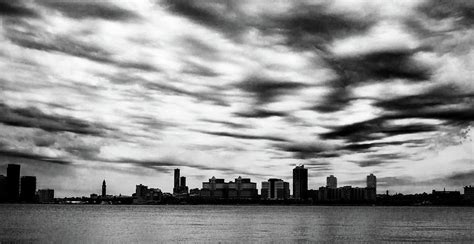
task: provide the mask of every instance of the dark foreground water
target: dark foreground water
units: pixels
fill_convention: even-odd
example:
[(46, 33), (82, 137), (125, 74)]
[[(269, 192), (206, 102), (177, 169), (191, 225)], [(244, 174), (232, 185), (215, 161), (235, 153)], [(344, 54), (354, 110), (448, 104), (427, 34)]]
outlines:
[(459, 242), (474, 243), (474, 208), (454, 207), (380, 207), (358, 206), (212, 206), (206, 205), (192, 206), (188, 205), (166, 206), (67, 205), (0, 205), (0, 242), (79, 242), (83, 243), (98, 242), (237, 242), (241, 243), (256, 242), (276, 242), (280, 243), (295, 242), (373, 242), (390, 241), (403, 242), (422, 241)]

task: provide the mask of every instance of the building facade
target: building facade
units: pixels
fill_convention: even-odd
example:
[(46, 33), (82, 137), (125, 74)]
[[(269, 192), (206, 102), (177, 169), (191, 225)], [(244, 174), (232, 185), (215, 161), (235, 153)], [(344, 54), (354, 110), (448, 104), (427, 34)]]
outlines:
[(20, 200), (22, 201), (32, 203), (30, 202), (35, 202), (36, 198), (36, 177), (32, 176), (24, 176), (22, 177), (21, 178), (21, 187)]
[(265, 200), (285, 200), (289, 198), (290, 194), (289, 183), (279, 179), (272, 178), (265, 182), (262, 182), (261, 193), (261, 198)]
[(0, 175), (0, 202), (6, 202), (8, 198), (7, 189), (7, 177), (3, 175)]
[(202, 182), (202, 188), (200, 191), (200, 196), (220, 199), (255, 199), (258, 194), (256, 183), (252, 182), (250, 178), (244, 178), (240, 177), (236, 178), (234, 182), (230, 181), (231, 182), (226, 183), (224, 179), (218, 179), (213, 176), (208, 182)]
[(39, 203), (50, 203), (54, 202), (54, 190), (52, 189), (41, 189), (37, 191), (38, 199)]
[(293, 170), (293, 197), (296, 199), (302, 200), (307, 199), (308, 183), (308, 169), (304, 168), (304, 165), (299, 165), (301, 166), (296, 166)]
[(8, 201), (12, 202), (16, 202), (19, 201), (20, 185), (20, 165), (12, 164), (8, 164), (7, 169), (7, 191)]
[(337, 178), (333, 175), (331, 175), (326, 178), (326, 187), (333, 189), (337, 189)]
[(474, 187), (470, 185), (471, 186), (465, 186), (464, 189), (464, 199), (471, 201), (474, 201)]
[(102, 198), (106, 198), (106, 182), (104, 178), (102, 185)]

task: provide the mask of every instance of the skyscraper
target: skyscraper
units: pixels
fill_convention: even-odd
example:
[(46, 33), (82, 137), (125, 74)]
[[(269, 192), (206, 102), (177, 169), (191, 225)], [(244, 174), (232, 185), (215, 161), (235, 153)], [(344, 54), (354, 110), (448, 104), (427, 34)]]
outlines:
[(102, 186), (102, 198), (105, 198), (106, 196), (106, 182), (104, 178)]
[(262, 182), (261, 195), (262, 199), (277, 200), (284, 200), (289, 198), (290, 192), (289, 187), (289, 183), (279, 179), (272, 178), (265, 182)]
[(21, 201), (30, 202), (34, 202), (35, 200), (36, 186), (36, 177), (34, 176), (24, 176), (22, 177), (21, 178), (21, 190), (20, 197)]
[(299, 165), (301, 166), (296, 166), (293, 170), (293, 198), (303, 200), (307, 198), (308, 182), (308, 170), (303, 166), (305, 165)]
[(19, 196), (20, 176), (20, 165), (12, 164), (8, 164), (7, 171), (7, 190), (8, 200), (12, 202), (16, 202), (19, 200)]
[(367, 176), (367, 188), (376, 188), (376, 176), (372, 174), (371, 174)]
[(180, 169), (178, 168), (174, 170), (174, 184), (173, 193), (179, 193), (180, 179)]
[(337, 178), (333, 175), (329, 175), (331, 176), (327, 177), (327, 188), (334, 189), (338, 188), (337, 187)]

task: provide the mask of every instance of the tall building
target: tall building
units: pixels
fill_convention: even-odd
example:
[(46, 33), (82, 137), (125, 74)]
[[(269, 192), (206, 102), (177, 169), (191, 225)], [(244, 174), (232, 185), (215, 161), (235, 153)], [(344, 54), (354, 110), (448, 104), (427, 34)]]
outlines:
[(303, 166), (305, 165), (299, 165), (301, 166), (296, 166), (293, 170), (293, 197), (296, 199), (300, 199), (302, 200), (307, 199), (308, 181), (308, 170)]
[(376, 176), (372, 174), (371, 174), (367, 176), (367, 188), (376, 188)]
[(21, 190), (20, 197), (21, 201), (30, 202), (35, 202), (36, 184), (36, 177), (34, 176), (25, 176), (21, 177)]
[(7, 191), (7, 177), (3, 175), (0, 175), (0, 202), (6, 202), (8, 198)]
[(186, 177), (182, 176), (180, 178), (180, 186), (186, 186)]
[(54, 190), (50, 189), (39, 189), (37, 193), (39, 202), (42, 203), (50, 203), (54, 202)]
[(173, 192), (174, 194), (179, 193), (180, 181), (180, 169), (178, 168), (174, 170), (174, 185)]
[(102, 198), (105, 198), (106, 196), (106, 182), (104, 178), (102, 185)]
[(8, 201), (15, 202), (19, 201), (20, 173), (20, 165), (12, 164), (8, 164), (7, 171), (7, 189)]
[(338, 188), (337, 187), (337, 178), (333, 175), (329, 175), (331, 176), (327, 177), (327, 188), (334, 189)]
[(201, 196), (206, 197), (223, 198), (227, 198), (228, 196), (228, 184), (224, 182), (226, 181), (223, 179), (218, 179), (213, 176), (208, 182), (203, 182), (201, 192), (200, 191)]
[(136, 185), (136, 189), (134, 203), (142, 203), (146, 202), (148, 191), (148, 187), (144, 185), (140, 184), (141, 185)]
[(290, 194), (289, 183), (279, 179), (272, 178), (265, 182), (262, 182), (261, 194), (261, 198), (263, 199), (276, 200), (284, 200), (289, 198)]

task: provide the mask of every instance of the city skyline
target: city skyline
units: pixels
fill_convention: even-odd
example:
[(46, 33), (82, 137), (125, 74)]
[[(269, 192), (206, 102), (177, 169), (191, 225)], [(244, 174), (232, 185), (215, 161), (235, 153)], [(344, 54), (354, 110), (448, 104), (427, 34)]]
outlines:
[[(183, 183), (192, 189), (214, 176), (231, 180), (241, 176), (260, 183), (272, 178), (292, 183), (291, 169), (303, 163), (308, 170), (308, 189), (324, 185), (328, 176), (337, 176), (339, 185), (365, 185), (365, 177), (372, 173), (377, 176), (377, 190), (408, 193), (429, 192), (433, 189), (457, 189), (474, 184), (474, 133), (472, 129), (474, 118), (474, 57), (471, 3), (467, 1), (432, 1), (424, 0), (378, 1), (327, 0), (307, 1), (215, 1), (154, 0), (130, 1), (23, 1), (0, 1), (0, 68), (0, 172), (6, 172), (8, 164), (22, 164), (22, 175), (35, 175), (37, 188), (53, 188), (57, 197), (88, 195), (91, 191), (101, 195), (101, 181), (107, 179), (107, 194), (134, 192), (136, 184), (158, 186), (168, 193)], [(174, 168), (181, 168), (186, 178), (172, 179)]]

